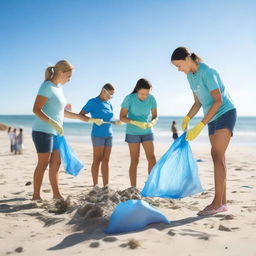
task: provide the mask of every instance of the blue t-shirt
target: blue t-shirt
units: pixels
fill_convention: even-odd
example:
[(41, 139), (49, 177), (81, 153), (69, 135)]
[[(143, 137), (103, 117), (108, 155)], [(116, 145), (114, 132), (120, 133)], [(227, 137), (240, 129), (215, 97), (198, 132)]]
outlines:
[[(37, 95), (46, 97), (48, 99), (44, 106), (43, 105), (42, 111), (48, 116), (62, 125), (63, 125), (64, 113), (64, 109), (66, 104), (66, 100), (63, 91), (62, 85), (56, 85), (50, 81), (45, 81), (40, 87)], [(36, 115), (35, 120), (32, 129), (33, 131), (37, 131), (44, 132), (50, 134), (57, 135), (57, 133), (55, 129), (49, 124), (38, 117)]]
[[(128, 115), (127, 117), (132, 120), (143, 122), (147, 122), (151, 121), (151, 110), (156, 108), (157, 104), (155, 99), (153, 95), (149, 94), (149, 96), (144, 100), (140, 100), (136, 92), (125, 97), (124, 101), (122, 103), (121, 107), (128, 110)], [(131, 124), (127, 124), (126, 127), (126, 134), (135, 135), (144, 135), (153, 133), (153, 128), (143, 129)]]
[[(108, 122), (112, 120), (113, 116), (113, 108), (110, 102), (108, 101), (103, 101), (98, 97), (89, 100), (86, 104), (82, 109), (83, 110), (87, 113), (90, 113), (91, 117), (94, 118), (103, 119), (103, 121)], [(103, 124), (99, 126), (93, 123), (93, 127), (91, 135), (93, 136), (102, 137), (111, 137), (113, 134), (111, 124)]]
[(235, 107), (224, 85), (221, 80), (219, 75), (216, 70), (210, 67), (204, 63), (199, 63), (197, 72), (193, 73), (191, 72), (187, 74), (187, 78), (189, 82), (191, 88), (199, 100), (202, 105), (203, 109), (204, 115), (206, 115), (211, 107), (214, 101), (213, 97), (211, 96), (210, 92), (218, 88), (222, 97), (222, 104), (215, 115), (210, 121), (214, 120), (228, 111), (235, 108)]

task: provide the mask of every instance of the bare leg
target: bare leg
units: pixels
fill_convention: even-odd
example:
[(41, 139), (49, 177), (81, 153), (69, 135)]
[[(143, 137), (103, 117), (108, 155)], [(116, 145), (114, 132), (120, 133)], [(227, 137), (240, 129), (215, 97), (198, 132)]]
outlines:
[(33, 183), (34, 187), (34, 191), (33, 195), (32, 200), (36, 200), (41, 199), (40, 195), (40, 191), (44, 174), (45, 171), (49, 163), (51, 155), (51, 153), (38, 153), (38, 162), (36, 168), (34, 172)]
[(148, 161), (148, 173), (150, 173), (152, 169), (156, 162), (156, 160), (154, 152), (154, 146), (153, 141), (147, 141), (142, 143), (146, 156), (146, 157)]
[(129, 169), (129, 173), (131, 186), (136, 187), (137, 183), (137, 168), (139, 160), (140, 148), (140, 143), (128, 143), (129, 147), (131, 160)]
[(58, 180), (59, 169), (61, 164), (61, 160), (60, 155), (58, 150), (54, 150), (52, 153), (50, 161), (49, 174), (49, 178), (52, 188), (53, 193), (53, 197), (54, 199), (58, 199), (62, 198), (62, 197), (59, 191)]
[(227, 169), (226, 171), (225, 153), (230, 141), (231, 136), (231, 132), (227, 129), (219, 129), (221, 130), (217, 130), (214, 134), (210, 136), (210, 141), (212, 146), (211, 153), (214, 165), (214, 170), (215, 192), (215, 196), (213, 201), (211, 205), (216, 209), (220, 207), (222, 204), (226, 204), (226, 177)]
[(104, 146), (95, 146), (97, 147), (93, 147), (93, 162), (91, 167), (91, 171), (93, 180), (93, 184), (94, 186), (98, 184), (98, 178), (99, 170), (99, 166), (102, 161), (104, 152)]
[(112, 147), (104, 147), (103, 157), (101, 167), (102, 176), (103, 180), (103, 184), (104, 186), (108, 184), (109, 182), (109, 160), (111, 152)]

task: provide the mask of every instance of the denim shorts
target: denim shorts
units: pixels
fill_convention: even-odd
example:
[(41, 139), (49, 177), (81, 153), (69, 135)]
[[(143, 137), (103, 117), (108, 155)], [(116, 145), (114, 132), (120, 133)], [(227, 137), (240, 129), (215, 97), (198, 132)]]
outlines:
[(56, 143), (54, 138), (56, 137), (55, 135), (42, 132), (38, 131), (32, 131), (32, 138), (36, 148), (38, 154), (39, 153), (50, 153), (55, 149), (57, 149), (57, 143)]
[(128, 143), (141, 143), (147, 141), (154, 141), (154, 137), (152, 132), (151, 134), (141, 135), (136, 135), (126, 134), (125, 141)]
[(91, 140), (94, 147), (99, 146), (112, 147), (112, 137), (105, 137), (91, 136)]
[(231, 136), (233, 136), (233, 131), (236, 121), (237, 118), (236, 109), (231, 109), (219, 117), (215, 120), (209, 123), (208, 124), (208, 131), (209, 135), (213, 135), (214, 134), (216, 130), (228, 128), (231, 132)]

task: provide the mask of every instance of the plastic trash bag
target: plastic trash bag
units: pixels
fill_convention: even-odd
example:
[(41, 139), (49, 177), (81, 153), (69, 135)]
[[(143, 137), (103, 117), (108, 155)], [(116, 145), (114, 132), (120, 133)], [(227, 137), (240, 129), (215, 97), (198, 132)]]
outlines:
[(144, 187), (141, 194), (146, 197), (155, 197), (172, 198), (174, 199), (186, 197), (203, 191), (198, 175), (197, 163), (193, 157), (189, 144), (186, 140), (186, 131), (177, 139), (174, 142), (168, 150), (160, 159), (155, 165), (152, 170)]
[(105, 232), (110, 234), (127, 232), (139, 230), (152, 223), (163, 223), (170, 224), (170, 222), (165, 215), (158, 210), (149, 205), (148, 203), (142, 200), (129, 200), (118, 204), (115, 210), (111, 215), (109, 224)]
[(83, 165), (80, 161), (76, 155), (67, 143), (65, 138), (66, 137), (57, 135), (57, 136), (54, 137), (55, 141), (55, 142), (60, 153), (61, 158), (64, 166), (65, 171), (70, 174), (74, 176), (77, 176), (80, 171), (84, 166)]

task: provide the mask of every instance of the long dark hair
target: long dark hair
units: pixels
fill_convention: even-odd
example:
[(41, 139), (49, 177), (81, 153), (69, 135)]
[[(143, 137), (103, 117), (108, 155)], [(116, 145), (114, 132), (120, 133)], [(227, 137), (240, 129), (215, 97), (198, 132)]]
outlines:
[(189, 49), (185, 47), (179, 47), (177, 48), (176, 48), (172, 54), (171, 59), (171, 61), (178, 60), (184, 60), (189, 56), (193, 61), (197, 62), (197, 63), (202, 61), (202, 60), (199, 56), (192, 52), (192, 54)]
[(136, 93), (141, 89), (146, 89), (150, 90), (152, 87), (151, 83), (147, 80), (143, 78), (142, 78), (138, 80), (134, 89), (132, 93), (130, 94)]

